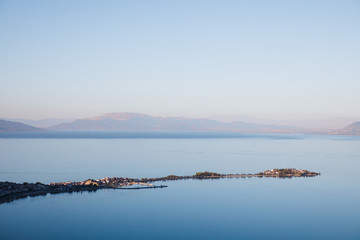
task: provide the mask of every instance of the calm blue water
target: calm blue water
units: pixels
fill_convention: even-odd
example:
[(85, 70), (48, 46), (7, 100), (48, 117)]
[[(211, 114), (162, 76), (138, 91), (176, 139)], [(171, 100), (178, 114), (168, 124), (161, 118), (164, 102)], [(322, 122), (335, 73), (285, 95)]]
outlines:
[(170, 174), (190, 175), (203, 170), (225, 173), (252, 173), (274, 168), (294, 167), (321, 172), (321, 176), (313, 178), (273, 179), (250, 179), (194, 180), (167, 182), (168, 188), (143, 190), (100, 190), (96, 192), (50, 195), (23, 199), (0, 205), (0, 239), (190, 239), (360, 239), (360, 137), (327, 136), (214, 134), (200, 133), (196, 135), (168, 133), (156, 134), (152, 137), (151, 133), (122, 134), (106, 133), (77, 133), (76, 137), (44, 133), (31, 138), (31, 134), (0, 135), (0, 181), (37, 182), (74, 181), (108, 176), (149, 177), (165, 176)]

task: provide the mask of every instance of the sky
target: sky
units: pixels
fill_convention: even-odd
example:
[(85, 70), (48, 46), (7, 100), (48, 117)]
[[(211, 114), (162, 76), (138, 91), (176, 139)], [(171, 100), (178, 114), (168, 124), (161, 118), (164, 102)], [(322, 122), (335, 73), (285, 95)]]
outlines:
[(120, 1), (68, 1), (0, 0), (0, 116), (10, 118), (83, 118), (110, 112), (136, 112), (159, 116), (204, 117), (218, 115), (246, 115), (258, 118), (273, 119), (315, 119), (335, 117), (360, 117), (360, 0), (271, 0), (231, 1), (227, 0), (141, 1), (128, 0)]

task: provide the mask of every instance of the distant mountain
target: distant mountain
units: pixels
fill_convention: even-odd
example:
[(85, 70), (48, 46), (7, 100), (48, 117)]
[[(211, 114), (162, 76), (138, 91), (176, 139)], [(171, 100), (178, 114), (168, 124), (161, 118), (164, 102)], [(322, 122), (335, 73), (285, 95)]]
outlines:
[(306, 129), (316, 131), (322, 131), (320, 132), (335, 130), (341, 128), (347, 124), (356, 121), (360, 118), (354, 117), (337, 117), (318, 119), (299, 119), (277, 120), (273, 120), (257, 118), (252, 117), (244, 115), (219, 115), (217, 116), (212, 116), (208, 118), (210, 119), (223, 122), (228, 122), (241, 121), (255, 123), (260, 124), (281, 125), (279, 126), (288, 125), (295, 126)]
[(253, 132), (295, 132), (299, 129), (295, 127), (289, 126), (281, 126), (265, 124), (257, 124), (238, 121), (228, 123), (206, 119), (199, 119), (175, 117), (155, 117), (143, 114), (135, 113), (111, 113), (91, 118), (77, 120), (69, 123), (60, 124), (50, 128), (52, 130), (105, 130), (128, 131), (230, 131)]
[(43, 131), (43, 129), (33, 127), (22, 123), (9, 121), (4, 120), (0, 120), (0, 132), (20, 132), (37, 131)]
[(360, 135), (360, 121), (356, 122), (355, 122), (349, 125), (344, 128), (340, 129), (335, 132), (335, 134), (354, 135)]
[(26, 119), (15, 119), (3, 118), (3, 120), (18, 122), (32, 126), (40, 128), (48, 128), (52, 126), (58, 125), (62, 123), (65, 123), (74, 121), (76, 119), (58, 119), (52, 118), (36, 120)]

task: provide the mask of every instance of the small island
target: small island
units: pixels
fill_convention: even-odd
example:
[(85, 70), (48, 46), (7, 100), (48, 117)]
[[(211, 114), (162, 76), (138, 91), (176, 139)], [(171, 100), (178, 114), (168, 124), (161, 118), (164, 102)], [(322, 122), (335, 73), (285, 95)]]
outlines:
[(213, 172), (197, 172), (196, 174), (189, 176), (183, 176), (169, 175), (165, 177), (153, 178), (144, 178), (138, 179), (134, 178), (114, 177), (107, 177), (100, 179), (90, 179), (79, 182), (64, 182), (45, 184), (39, 182), (35, 183), (29, 183), (25, 182), (20, 184), (11, 182), (0, 182), (0, 204), (3, 203), (30, 196), (36, 196), (50, 194), (78, 192), (83, 191), (95, 191), (101, 189), (122, 189), (129, 190), (138, 189), (161, 188), (168, 187), (165, 185), (154, 185), (153, 182), (160, 182), (182, 180), (192, 179), (199, 180), (229, 178), (250, 178), (255, 177), (259, 178), (268, 177), (281, 178), (304, 177), (314, 177), (320, 175), (320, 173), (308, 171), (309, 170), (300, 170), (292, 168), (287, 168), (283, 169), (273, 169), (253, 174), (221, 174)]

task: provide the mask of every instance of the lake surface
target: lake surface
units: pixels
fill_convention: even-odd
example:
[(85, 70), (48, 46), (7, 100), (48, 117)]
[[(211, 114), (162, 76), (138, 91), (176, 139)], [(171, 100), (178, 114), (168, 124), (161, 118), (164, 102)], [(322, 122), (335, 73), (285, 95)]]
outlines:
[(0, 239), (194, 239), (360, 239), (360, 137), (287, 135), (190, 133), (80, 133), (0, 134), (0, 181), (37, 182), (78, 181), (92, 178), (113, 177), (157, 177), (171, 175), (191, 175), (198, 171), (213, 171), (221, 173), (254, 173), (274, 168), (298, 168), (321, 172), (321, 176), (310, 178), (298, 178), (286, 179), (264, 178), (207, 180), (184, 180), (165, 183), (169, 188), (138, 190), (100, 190), (95, 192), (49, 195), (22, 199), (0, 205)]

